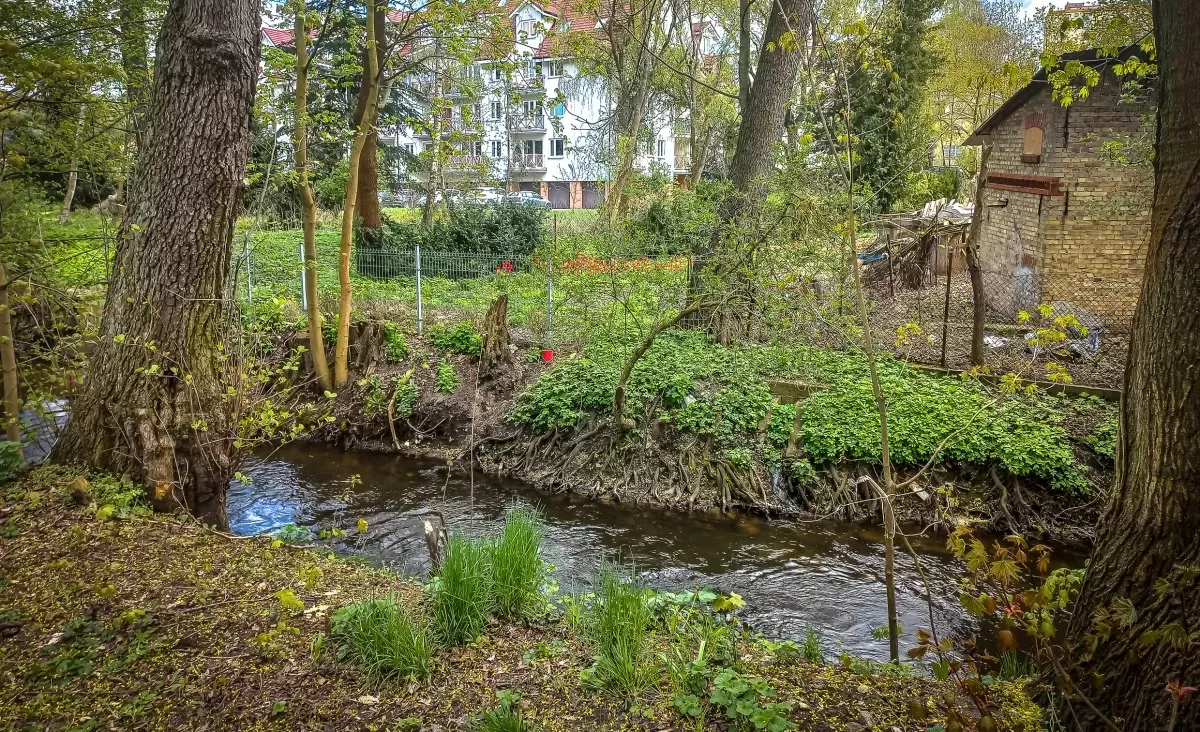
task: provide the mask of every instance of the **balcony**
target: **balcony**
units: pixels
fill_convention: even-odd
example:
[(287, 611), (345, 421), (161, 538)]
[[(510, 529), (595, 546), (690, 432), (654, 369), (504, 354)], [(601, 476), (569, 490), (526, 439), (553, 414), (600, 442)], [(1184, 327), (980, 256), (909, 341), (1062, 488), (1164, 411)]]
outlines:
[(448, 165), (449, 170), (481, 169), (488, 164), (488, 158), (481, 155), (454, 155), (449, 158)]
[[(468, 135), (484, 135), (484, 127), (482, 121), (476, 120), (467, 121), (460, 118), (447, 119), (443, 118), (441, 121), (440, 134), (444, 137), (456, 132)], [(413, 136), (428, 140), (432, 135), (431, 130), (422, 128), (415, 131)]]
[(546, 128), (544, 115), (538, 115), (532, 116), (517, 116), (511, 119), (511, 130), (514, 132), (543, 132)]
[(518, 168), (526, 170), (546, 170), (545, 155), (540, 153), (524, 153), (515, 156), (515, 162)]
[(690, 160), (690, 156), (685, 154), (686, 155), (674, 155), (674, 171), (679, 172), (685, 172), (690, 171), (691, 165)]

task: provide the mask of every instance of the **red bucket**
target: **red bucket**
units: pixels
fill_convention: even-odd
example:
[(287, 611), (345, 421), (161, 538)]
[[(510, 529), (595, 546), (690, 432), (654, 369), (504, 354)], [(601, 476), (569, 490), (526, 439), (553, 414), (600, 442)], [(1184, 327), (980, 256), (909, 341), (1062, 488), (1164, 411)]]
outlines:
[(542, 349), (541, 354), (542, 358), (545, 363), (551, 363), (554, 359), (555, 353), (553, 349), (547, 349)]

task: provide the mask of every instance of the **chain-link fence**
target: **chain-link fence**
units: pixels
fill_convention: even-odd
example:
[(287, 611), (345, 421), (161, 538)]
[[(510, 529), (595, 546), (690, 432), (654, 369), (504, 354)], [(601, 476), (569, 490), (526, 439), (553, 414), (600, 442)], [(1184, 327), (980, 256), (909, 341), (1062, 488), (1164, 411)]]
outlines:
[[(983, 306), (982, 351), (985, 364), (998, 373), (1021, 369), (1035, 356), (1064, 365), (1075, 384), (1120, 390), (1137, 292), (1124, 280), (1107, 283), (1091, 280), (1088, 287), (1065, 288), (1049, 274), (1025, 265), (1005, 271), (980, 261), (975, 284), (965, 251), (966, 226), (949, 228), (915, 243), (913, 253), (884, 249), (885, 256), (864, 265), (880, 345), (909, 360), (954, 369), (970, 369), (977, 289)], [(1038, 330), (1055, 321), (1066, 326), (1067, 340), (1046, 351), (1035, 342)], [(901, 329), (915, 323), (919, 333), (899, 336)]]
[[(687, 302), (692, 270), (703, 269), (694, 256), (644, 252), (644, 246), (607, 242), (612, 250), (605, 254), (583, 252), (580, 240), (547, 247), (534, 253), (355, 248), (351, 271), (356, 314), (401, 322), (419, 333), (438, 323), (480, 318), (499, 294), (509, 295), (510, 326), (527, 331), (526, 340), (540, 347), (579, 348), (600, 338), (637, 339)], [(983, 358), (993, 372), (1023, 371), (1029, 379), (1044, 376), (1043, 369), (1027, 370), (1031, 360), (1060, 362), (1078, 386), (1120, 389), (1135, 298), (1126, 287), (1092, 285), (1066, 295), (1046, 274), (1027, 267), (1005, 272), (983, 263), (979, 272), (979, 290), (984, 293)], [(902, 239), (877, 241), (860, 256), (876, 346), (912, 362), (961, 370), (970, 369), (976, 298), (965, 256), (966, 224), (956, 224)], [(838, 349), (860, 347), (853, 284), (843, 256), (833, 248), (823, 261), (806, 251), (762, 251), (737, 274), (749, 294), (721, 307), (740, 308), (741, 329), (732, 340), (777, 340)], [(249, 269), (257, 302), (273, 296), (301, 301), (303, 269), (297, 241), (288, 245), (291, 255), (268, 259), (263, 252)], [(337, 311), (336, 248), (323, 245), (319, 286), (324, 311)], [(1047, 353), (1031, 342), (1040, 326), (1063, 315), (1074, 316), (1066, 341)], [(591, 252), (604, 252), (604, 240), (587, 240)]]

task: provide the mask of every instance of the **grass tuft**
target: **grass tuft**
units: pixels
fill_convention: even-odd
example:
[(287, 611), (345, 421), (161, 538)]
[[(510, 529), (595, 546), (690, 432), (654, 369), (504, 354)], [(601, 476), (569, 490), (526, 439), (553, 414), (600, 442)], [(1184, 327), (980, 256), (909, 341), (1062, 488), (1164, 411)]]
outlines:
[(531, 722), (524, 719), (517, 703), (521, 697), (519, 693), (508, 691), (501, 691), (496, 693), (500, 699), (497, 705), (485, 711), (477, 717), (472, 719), (468, 728), (473, 732), (540, 732), (540, 728)]
[(494, 609), (497, 615), (503, 618), (514, 619), (527, 618), (536, 609), (541, 584), (545, 576), (546, 568), (539, 555), (544, 532), (544, 525), (541, 515), (535, 508), (518, 504), (508, 510), (503, 531), (497, 540), (490, 545)]
[(448, 541), (442, 571), (432, 584), (434, 629), (438, 639), (445, 646), (451, 647), (470, 643), (483, 632), (488, 612), (492, 605), (492, 588), (488, 546), (453, 534)]
[(334, 639), (340, 642), (339, 659), (349, 659), (364, 668), (368, 676), (377, 683), (411, 680), (423, 681), (429, 678), (432, 668), (432, 646), (425, 627), (411, 621), (393, 597), (351, 604), (338, 610), (332, 618), (332, 634)]
[(595, 664), (584, 672), (583, 681), (589, 685), (636, 695), (654, 683), (654, 669), (647, 657), (649, 630), (652, 619), (645, 588), (618, 566), (602, 567), (596, 601), (591, 610), (586, 629), (587, 635), (597, 649)]

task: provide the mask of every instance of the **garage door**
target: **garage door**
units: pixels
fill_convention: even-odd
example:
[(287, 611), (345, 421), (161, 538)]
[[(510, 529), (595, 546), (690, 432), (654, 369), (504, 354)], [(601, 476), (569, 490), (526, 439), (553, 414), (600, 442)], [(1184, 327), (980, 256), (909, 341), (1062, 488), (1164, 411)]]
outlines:
[(582, 204), (584, 209), (592, 209), (599, 208), (603, 201), (602, 189), (599, 183), (595, 182), (582, 182)]
[(570, 184), (567, 182), (548, 182), (548, 189), (549, 199), (553, 208), (558, 209), (570, 209)]

